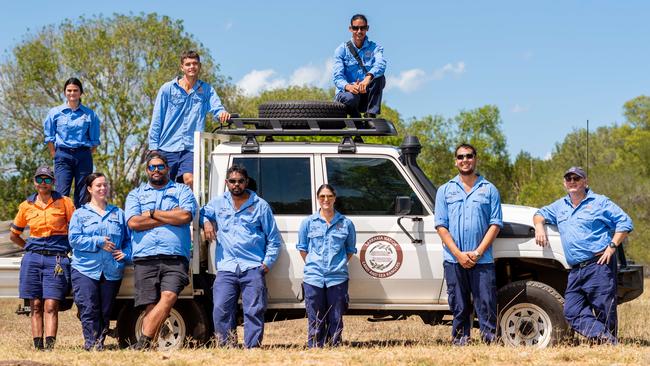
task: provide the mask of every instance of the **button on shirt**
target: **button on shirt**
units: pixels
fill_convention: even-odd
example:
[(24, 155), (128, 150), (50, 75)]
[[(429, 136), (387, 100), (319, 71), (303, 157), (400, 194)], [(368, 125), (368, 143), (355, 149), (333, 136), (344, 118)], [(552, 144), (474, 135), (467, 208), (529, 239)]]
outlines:
[[(503, 226), (500, 196), (497, 188), (480, 174), (470, 192), (466, 194), (459, 176), (457, 176), (439, 188), (436, 195), (435, 212), (435, 227), (443, 226), (448, 229), (455, 243), (462, 252), (473, 251), (477, 248), (491, 225)], [(483, 254), (477, 263), (493, 263), (492, 245)], [(444, 260), (453, 263), (457, 263), (456, 259), (445, 245)]]
[(594, 193), (589, 189), (586, 196), (578, 206), (574, 208), (568, 195), (537, 211), (536, 215), (542, 216), (549, 225), (557, 225), (567, 263), (572, 266), (592, 258), (607, 247), (612, 238), (614, 232), (631, 232), (633, 228), (632, 220), (622, 209), (605, 196)]
[[(126, 223), (134, 216), (140, 215), (153, 209), (166, 211), (177, 207), (190, 213), (194, 216), (197, 208), (197, 204), (191, 190), (185, 184), (175, 183), (170, 180), (167, 185), (159, 189), (152, 187), (149, 183), (145, 183), (128, 194), (125, 205)], [(182, 225), (178, 226), (168, 224), (143, 231), (132, 230), (132, 253), (133, 258), (161, 255), (184, 255), (189, 261), (191, 248), (190, 223)]]
[[(336, 48), (334, 55), (333, 76), (333, 81), (337, 89), (337, 93), (345, 91), (345, 85), (358, 81), (363, 80), (366, 74), (346, 45), (346, 41)], [(387, 61), (383, 55), (383, 47), (371, 41), (366, 37), (361, 48), (357, 50), (353, 40), (352, 43), (367, 70), (376, 78), (383, 76), (386, 68)]]
[(336, 212), (329, 226), (318, 212), (302, 221), (299, 231), (299, 241), (296, 247), (299, 251), (307, 252), (304, 270), (304, 282), (320, 288), (334, 286), (344, 282), (349, 279), (347, 255), (356, 253), (356, 233), (354, 225), (351, 220)]
[[(125, 262), (129, 260), (131, 255), (130, 232), (126, 224), (124, 211), (112, 205), (107, 205), (104, 215), (100, 215), (90, 204), (85, 204), (74, 212), (69, 227), (69, 239), (72, 250), (72, 267), (84, 275), (95, 280), (100, 280), (102, 273), (107, 280), (116, 281), (122, 278)], [(122, 261), (116, 261), (111, 253), (103, 249), (106, 236), (115, 245), (115, 249), (120, 249), (126, 256)]]
[(74, 110), (66, 104), (51, 109), (43, 123), (44, 127), (45, 143), (54, 142), (56, 147), (74, 148), (85, 147), (93, 147), (100, 144), (100, 121), (94, 112), (89, 108), (81, 104)]
[(68, 238), (68, 225), (75, 209), (72, 200), (68, 197), (62, 195), (54, 190), (50, 199), (45, 207), (41, 207), (35, 203), (37, 193), (33, 194), (20, 204), (15, 219), (11, 225), (10, 230), (17, 235), (21, 234), (28, 225), (30, 228), (30, 236), (26, 241), (25, 250), (29, 251), (34, 250), (45, 250), (55, 252), (68, 252), (70, 249)]
[(217, 239), (216, 258), (218, 271), (236, 272), (238, 266), (241, 271), (259, 267), (263, 262), (270, 270), (278, 257), (282, 240), (271, 209), (267, 202), (257, 196), (255, 192), (247, 190), (250, 195), (247, 201), (236, 211), (230, 192), (226, 192), (220, 197), (214, 199), (201, 209), (202, 221), (206, 219), (217, 224)]
[(208, 112), (212, 113), (215, 118), (225, 110), (218, 95), (212, 86), (200, 80), (196, 82), (192, 90), (188, 94), (178, 83), (178, 78), (166, 83), (160, 88), (155, 102), (149, 134), (149, 150), (160, 150), (168, 152), (193, 151), (193, 136), (195, 131), (203, 132), (205, 128), (205, 119)]

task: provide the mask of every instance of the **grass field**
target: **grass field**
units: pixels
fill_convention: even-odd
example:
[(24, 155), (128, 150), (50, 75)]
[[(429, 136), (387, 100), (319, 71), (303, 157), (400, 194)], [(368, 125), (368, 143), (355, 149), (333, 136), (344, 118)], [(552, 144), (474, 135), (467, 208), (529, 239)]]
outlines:
[[(344, 336), (345, 346), (336, 349), (309, 350), (305, 348), (306, 319), (267, 324), (263, 348), (256, 350), (201, 348), (167, 352), (140, 352), (114, 349), (116, 342), (110, 337), (108, 344), (113, 349), (102, 352), (86, 352), (81, 349), (82, 340), (80, 324), (75, 315), (75, 309), (61, 313), (60, 326), (56, 349), (52, 352), (36, 352), (31, 347), (29, 317), (14, 315), (20, 300), (0, 300), (0, 365), (120, 365), (124, 364), (166, 366), (224, 364), (231, 365), (354, 365), (358, 364), (383, 365), (549, 365), (565, 364), (570, 365), (650, 364), (650, 281), (646, 281), (646, 291), (642, 297), (619, 307), (620, 336), (622, 345), (616, 346), (566, 346), (543, 349), (511, 348), (495, 345), (477, 345), (461, 348), (451, 347), (448, 342), (450, 329), (447, 325), (430, 326), (423, 324), (419, 318), (413, 317), (401, 321), (369, 322), (363, 317), (346, 317)], [(238, 330), (241, 339), (243, 328)]]

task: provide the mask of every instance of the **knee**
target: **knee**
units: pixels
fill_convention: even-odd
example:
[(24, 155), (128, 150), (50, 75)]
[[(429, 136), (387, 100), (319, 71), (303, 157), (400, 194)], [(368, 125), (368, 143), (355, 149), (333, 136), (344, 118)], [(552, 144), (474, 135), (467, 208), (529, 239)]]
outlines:
[(35, 299), (31, 301), (30, 302), (30, 308), (32, 315), (36, 314), (40, 314), (39, 315), (43, 312), (43, 302), (39, 299)]
[(161, 294), (161, 298), (160, 302), (167, 304), (171, 306), (175, 303), (178, 297), (178, 295), (173, 292), (169, 291), (163, 291)]
[(45, 302), (44, 311), (45, 313), (50, 315), (59, 313), (58, 312), (59, 306), (59, 302), (57, 301), (47, 301)]
[(188, 173), (184, 173), (186, 174), (183, 174), (183, 183), (191, 188), (193, 187), (193, 175)]
[(337, 95), (337, 100), (342, 103), (348, 106), (357, 106), (361, 97), (357, 94), (353, 94), (349, 92), (342, 92), (338, 94)]

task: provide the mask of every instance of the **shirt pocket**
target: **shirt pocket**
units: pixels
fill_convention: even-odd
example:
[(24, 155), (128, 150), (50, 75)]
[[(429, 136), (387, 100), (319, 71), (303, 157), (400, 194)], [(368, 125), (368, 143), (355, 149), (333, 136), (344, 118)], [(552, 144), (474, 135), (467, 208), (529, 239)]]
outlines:
[(231, 228), (233, 219), (233, 215), (231, 213), (223, 212), (219, 212), (217, 215), (217, 229), (218, 231), (229, 232)]
[(479, 210), (487, 217), (491, 216), (490, 215), (491, 208), (490, 201), (489, 197), (484, 195), (478, 195), (472, 199), (472, 201), (474, 208)]
[(333, 252), (330, 254), (334, 255), (338, 253), (344, 249), (345, 242), (348, 236), (346, 232), (336, 231), (330, 235), (331, 239), (331, 245)]
[(445, 199), (448, 209), (448, 217), (454, 217), (460, 215), (461, 210), (463, 203), (463, 198), (458, 195), (447, 197)]
[(54, 211), (50, 213), (51, 229), (59, 233), (67, 233), (68, 227), (68, 222), (64, 211)]
[(107, 222), (108, 228), (108, 232), (110, 236), (111, 240), (116, 246), (117, 249), (121, 248), (121, 242), (123, 234), (123, 230), (124, 230), (121, 224), (118, 220), (110, 220)]
[(315, 230), (311, 230), (307, 235), (309, 242), (308, 248), (310, 253), (312, 252), (318, 254), (318, 255), (322, 254), (323, 250), (324, 232), (319, 229)]
[(161, 206), (160, 209), (163, 210), (170, 210), (179, 207), (179, 201), (177, 196), (165, 194), (162, 198), (161, 202)]
[(591, 213), (587, 212), (581, 212), (576, 215), (576, 220), (575, 220), (577, 224), (580, 228), (590, 232), (593, 231), (593, 227), (594, 217)]

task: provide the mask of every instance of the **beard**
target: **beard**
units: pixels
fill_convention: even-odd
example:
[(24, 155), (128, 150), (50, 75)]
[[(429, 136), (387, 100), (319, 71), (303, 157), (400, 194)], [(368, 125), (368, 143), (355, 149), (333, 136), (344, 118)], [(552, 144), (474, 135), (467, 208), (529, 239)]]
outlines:
[(472, 169), (467, 171), (459, 170), (459, 174), (465, 176), (469, 176), (474, 174), (476, 170)]
[(242, 196), (245, 192), (245, 188), (243, 188), (240, 186), (238, 187), (229, 188), (229, 192), (230, 192), (232, 196), (236, 196), (237, 197)]
[(168, 180), (168, 177), (165, 175), (161, 175), (161, 177), (157, 179), (152, 177), (153, 176), (149, 176), (149, 181), (152, 185), (159, 186), (166, 184)]

